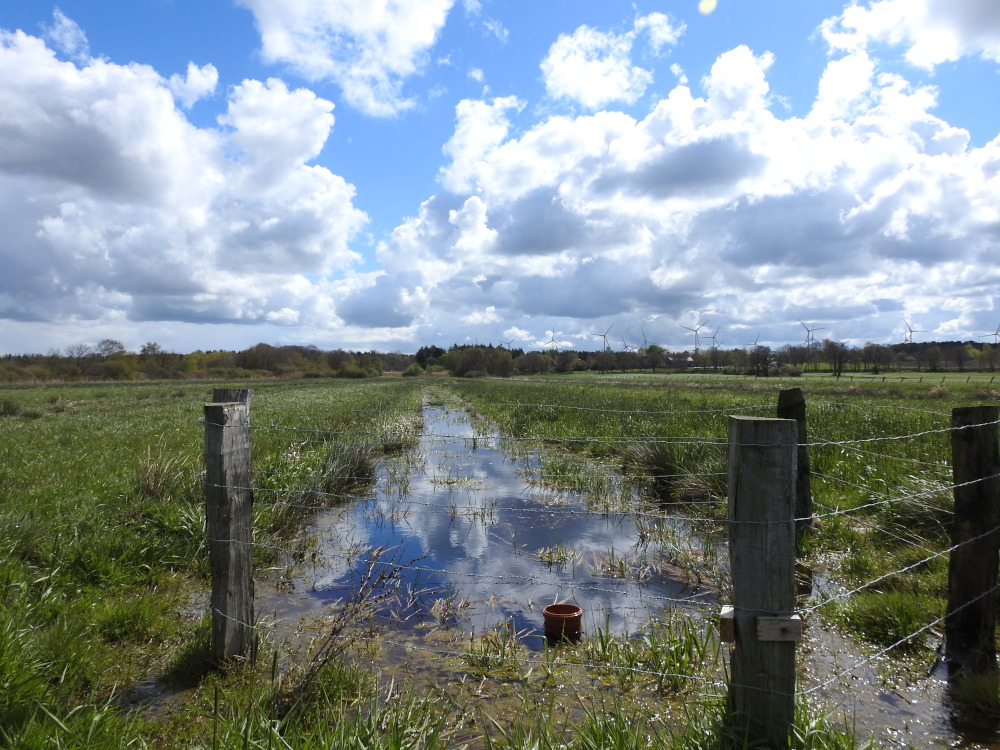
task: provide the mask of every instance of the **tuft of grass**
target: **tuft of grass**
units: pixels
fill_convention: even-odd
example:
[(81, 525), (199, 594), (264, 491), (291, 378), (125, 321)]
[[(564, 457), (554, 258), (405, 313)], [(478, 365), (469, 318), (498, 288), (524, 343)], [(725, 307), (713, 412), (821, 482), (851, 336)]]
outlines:
[(140, 497), (162, 501), (166, 501), (189, 497), (195, 493), (197, 487), (195, 471), (191, 465), (189, 457), (179, 454), (168, 456), (163, 454), (162, 450), (154, 454), (151, 448), (147, 448), (145, 455), (141, 457), (135, 474), (136, 489)]
[(646, 476), (652, 494), (656, 499), (666, 502), (691, 503), (725, 495), (726, 456), (723, 446), (709, 442), (685, 443), (650, 441), (629, 444), (625, 454), (625, 465), (633, 467)]
[(323, 458), (310, 490), (317, 494), (333, 495), (351, 493), (366, 489), (374, 480), (382, 450), (381, 444), (367, 439), (336, 440), (327, 444)]
[(139, 596), (134, 598), (105, 600), (104, 607), (96, 615), (96, 625), (102, 639), (107, 643), (122, 644), (145, 641), (151, 637), (163, 610), (162, 598), (155, 596)]
[(504, 622), (478, 636), (471, 636), (466, 644), (462, 659), (468, 673), (479, 680), (486, 677), (514, 678), (520, 675), (519, 661), (524, 655), (525, 648), (519, 639), (523, 634), (517, 632), (511, 623)]
[(993, 734), (1000, 723), (1000, 682), (996, 673), (962, 675), (950, 680), (948, 696), (954, 715), (954, 722), (964, 731), (971, 733)]
[(597, 626), (583, 641), (582, 649), (587, 661), (602, 666), (602, 673), (614, 679), (623, 692), (645, 687), (661, 694), (686, 693), (704, 685), (700, 678), (710, 674), (719, 666), (720, 647), (713, 635), (704, 631), (692, 618), (676, 613), (667, 613), (663, 618), (652, 621), (647, 629), (639, 634), (615, 633), (607, 622), (604, 627)]
[(19, 403), (10, 399), (2, 399), (0, 402), (0, 416), (16, 416), (21, 413), (22, 407)]
[(891, 648), (899, 653), (912, 653), (925, 649), (928, 644), (928, 632), (916, 633), (935, 619), (935, 613), (940, 610), (940, 601), (934, 597), (909, 591), (892, 590), (888, 591), (865, 591), (855, 594), (839, 609), (839, 619), (846, 627), (878, 646)]

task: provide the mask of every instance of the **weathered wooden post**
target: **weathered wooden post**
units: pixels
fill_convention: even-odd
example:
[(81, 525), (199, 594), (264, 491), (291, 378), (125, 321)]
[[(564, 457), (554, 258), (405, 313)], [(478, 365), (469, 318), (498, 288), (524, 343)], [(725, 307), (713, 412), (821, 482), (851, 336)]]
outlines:
[(795, 490), (796, 494), (795, 508), (796, 532), (799, 538), (811, 527), (813, 513), (806, 415), (806, 403), (800, 388), (781, 390), (778, 398), (777, 417), (781, 419), (794, 419), (797, 424), (797, 462)]
[(996, 671), (996, 589), (1000, 567), (1000, 447), (998, 443), (998, 422), (1000, 407), (993, 406), (954, 408), (952, 415), (952, 444), (954, 492), (954, 514), (952, 530), (952, 550), (949, 561), (949, 592), (945, 626), (946, 642), (945, 653), (950, 672), (954, 674), (984, 674)]
[(801, 622), (793, 613), (795, 602), (795, 482), (798, 438), (796, 421), (733, 416), (729, 421), (728, 499), (735, 638), (729, 695), (731, 722), (744, 731), (750, 744), (763, 743), (770, 748), (787, 748), (794, 718), (795, 698), (795, 643), (801, 636)]
[(205, 458), (206, 470), (205, 487), (207, 530), (212, 583), (211, 595), (213, 656), (219, 664), (234, 657), (248, 654), (254, 643), (254, 591), (252, 573), (252, 528), (251, 449), (248, 403), (205, 403)]
[(253, 389), (239, 388), (214, 388), (212, 403), (225, 403), (236, 402), (245, 404), (249, 407), (252, 396), (254, 392)]

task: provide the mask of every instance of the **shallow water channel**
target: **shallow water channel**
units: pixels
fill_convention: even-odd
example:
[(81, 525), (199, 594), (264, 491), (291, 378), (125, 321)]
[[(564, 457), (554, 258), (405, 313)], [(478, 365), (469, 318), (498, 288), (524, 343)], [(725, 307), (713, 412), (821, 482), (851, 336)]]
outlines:
[[(400, 573), (413, 596), (401, 612), (383, 624), (398, 636), (416, 638), (429, 625), (476, 634), (499, 625), (511, 626), (528, 649), (543, 650), (542, 609), (548, 603), (570, 601), (583, 607), (585, 632), (608, 628), (614, 632), (639, 631), (651, 616), (665, 609), (680, 610), (707, 622), (716, 617), (718, 605), (716, 590), (669, 566), (643, 563), (647, 554), (629, 513), (595, 511), (582, 494), (555, 490), (539, 481), (539, 455), (531, 451), (515, 456), (504, 450), (499, 436), (477, 432), (464, 410), (432, 404), (424, 407), (424, 424), (417, 449), (411, 455), (389, 459), (379, 470), (373, 494), (354, 503), (321, 511), (304, 532), (313, 552), (263, 576), (258, 585), (257, 612), (279, 639), (321, 634), (321, 624), (331, 605), (351, 595), (359, 559), (379, 547), (397, 549), (397, 560), (415, 560)], [(960, 737), (949, 723), (943, 666), (931, 663), (911, 665), (904, 676), (891, 658), (868, 659), (856, 643), (817, 623), (808, 623), (800, 652), (799, 692), (815, 689), (815, 699), (855, 726), (859, 738), (874, 737), (883, 748), (1000, 748), (984, 738)], [(677, 538), (686, 540), (693, 561), (702, 553), (699, 541), (678, 521)], [(818, 578), (812, 596), (836, 595), (829, 583)]]
[[(534, 451), (515, 458), (501, 449), (499, 436), (477, 433), (464, 410), (427, 405), (419, 445), (413, 456), (389, 460), (379, 471), (373, 495), (347, 506), (322, 511), (305, 532), (315, 546), (315, 563), (294, 565), (276, 585), (262, 585), (256, 607), (262, 617), (285, 625), (322, 616), (330, 604), (350, 595), (358, 558), (379, 547), (396, 549), (396, 560), (416, 560), (402, 571), (410, 590), (421, 593), (419, 606), (410, 608), (405, 622), (414, 627), (430, 618), (467, 631), (482, 632), (499, 624), (512, 625), (529, 649), (542, 650), (542, 607), (556, 601), (577, 603), (584, 610), (584, 629), (608, 628), (616, 632), (641, 628), (650, 615), (665, 607), (702, 609), (715, 598), (713, 592), (670, 570), (646, 561), (629, 513), (590, 511), (583, 495), (551, 489), (538, 481), (539, 459)], [(685, 544), (695, 544), (684, 531)]]

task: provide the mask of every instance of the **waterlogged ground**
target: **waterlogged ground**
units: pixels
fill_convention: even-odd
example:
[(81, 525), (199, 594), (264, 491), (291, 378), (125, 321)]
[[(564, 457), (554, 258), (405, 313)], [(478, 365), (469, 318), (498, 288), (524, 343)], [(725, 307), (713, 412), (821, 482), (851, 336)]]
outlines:
[[(638, 544), (637, 532), (628, 514), (615, 511), (625, 490), (591, 508), (594, 498), (553, 489), (540, 479), (538, 455), (531, 453), (515, 458), (501, 449), (498, 436), (478, 434), (464, 411), (436, 406), (424, 409), (424, 425), (418, 449), (410, 456), (392, 460), (380, 470), (373, 496), (348, 506), (322, 512), (305, 532), (316, 553), (259, 592), (259, 615), (286, 625), (322, 616), (330, 604), (350, 595), (354, 572), (374, 547), (394, 549), (397, 561), (415, 561), (402, 572), (413, 599), (394, 613), (399, 627), (414, 629), (429, 622), (479, 633), (502, 624), (515, 629), (529, 648), (542, 649), (542, 607), (553, 602), (572, 602), (582, 606), (586, 631), (599, 627), (619, 632), (641, 628), (651, 615), (666, 607), (709, 613), (707, 606), (715, 597), (713, 590), (667, 564), (655, 550)], [(675, 531), (687, 549), (673, 551), (696, 560), (699, 555), (686, 531)]]
[[(332, 605), (350, 595), (364, 561), (377, 548), (395, 549), (396, 561), (411, 562), (402, 572), (405, 585), (380, 617), (381, 659), (406, 664), (407, 673), (428, 683), (450, 678), (435, 671), (441, 655), (454, 654), (459, 638), (502, 628), (513, 634), (531, 652), (545, 650), (541, 608), (552, 602), (574, 602), (583, 607), (586, 631), (637, 632), (656, 614), (675, 609), (693, 617), (702, 630), (710, 628), (719, 607), (718, 593), (707, 579), (698, 580), (698, 569), (710, 568), (711, 544), (706, 551), (686, 527), (674, 526), (660, 534), (661, 547), (642, 543), (630, 515), (619, 511), (632, 500), (626, 489), (601, 497), (555, 490), (540, 474), (540, 457), (477, 431), (464, 410), (427, 405), (419, 447), (410, 455), (390, 460), (380, 471), (372, 497), (321, 512), (302, 535), (307, 553), (289, 555), (291, 562), (267, 572), (259, 583), (257, 612), (279, 641), (319, 637)], [(811, 703), (829, 708), (835, 718), (855, 727), (860, 740), (873, 737), (882, 748), (1000, 748), (980, 733), (958, 734), (950, 720), (945, 669), (932, 655), (905, 662), (884, 656), (871, 659), (855, 642), (822, 625), (817, 616), (809, 619), (800, 649), (799, 692), (809, 692)], [(837, 594), (836, 587), (818, 577), (809, 601)], [(503, 695), (485, 693), (482, 683), (469, 694), (502, 702)]]

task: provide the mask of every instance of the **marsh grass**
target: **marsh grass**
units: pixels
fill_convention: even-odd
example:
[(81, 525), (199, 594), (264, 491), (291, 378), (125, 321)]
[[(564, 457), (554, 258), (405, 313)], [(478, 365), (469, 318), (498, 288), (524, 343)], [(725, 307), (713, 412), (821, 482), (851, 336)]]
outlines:
[(675, 503), (692, 503), (726, 495), (726, 462), (725, 447), (719, 444), (704, 442), (637, 442), (628, 445), (624, 458), (626, 470), (640, 472), (650, 495), (660, 501)]
[(921, 630), (941, 614), (940, 601), (931, 596), (912, 591), (890, 590), (889, 591), (861, 592), (854, 595), (839, 609), (838, 616), (846, 627), (858, 633), (876, 645), (889, 647), (901, 654), (912, 653), (928, 649), (931, 635)]
[(699, 692), (704, 690), (706, 684), (719, 678), (722, 666), (720, 645), (715, 635), (705, 628), (703, 624), (684, 614), (668, 612), (659, 617), (652, 617), (649, 626), (637, 633), (616, 633), (608, 622), (591, 630), (580, 644), (582, 658), (589, 664), (596, 665), (603, 678), (625, 691), (644, 689), (661, 695)]
[(489, 676), (495, 679), (515, 679), (521, 675), (520, 663), (526, 654), (523, 642), (523, 633), (518, 633), (510, 621), (503, 621), (493, 628), (478, 635), (472, 634), (467, 640), (461, 659), (469, 675), (478, 679)]

